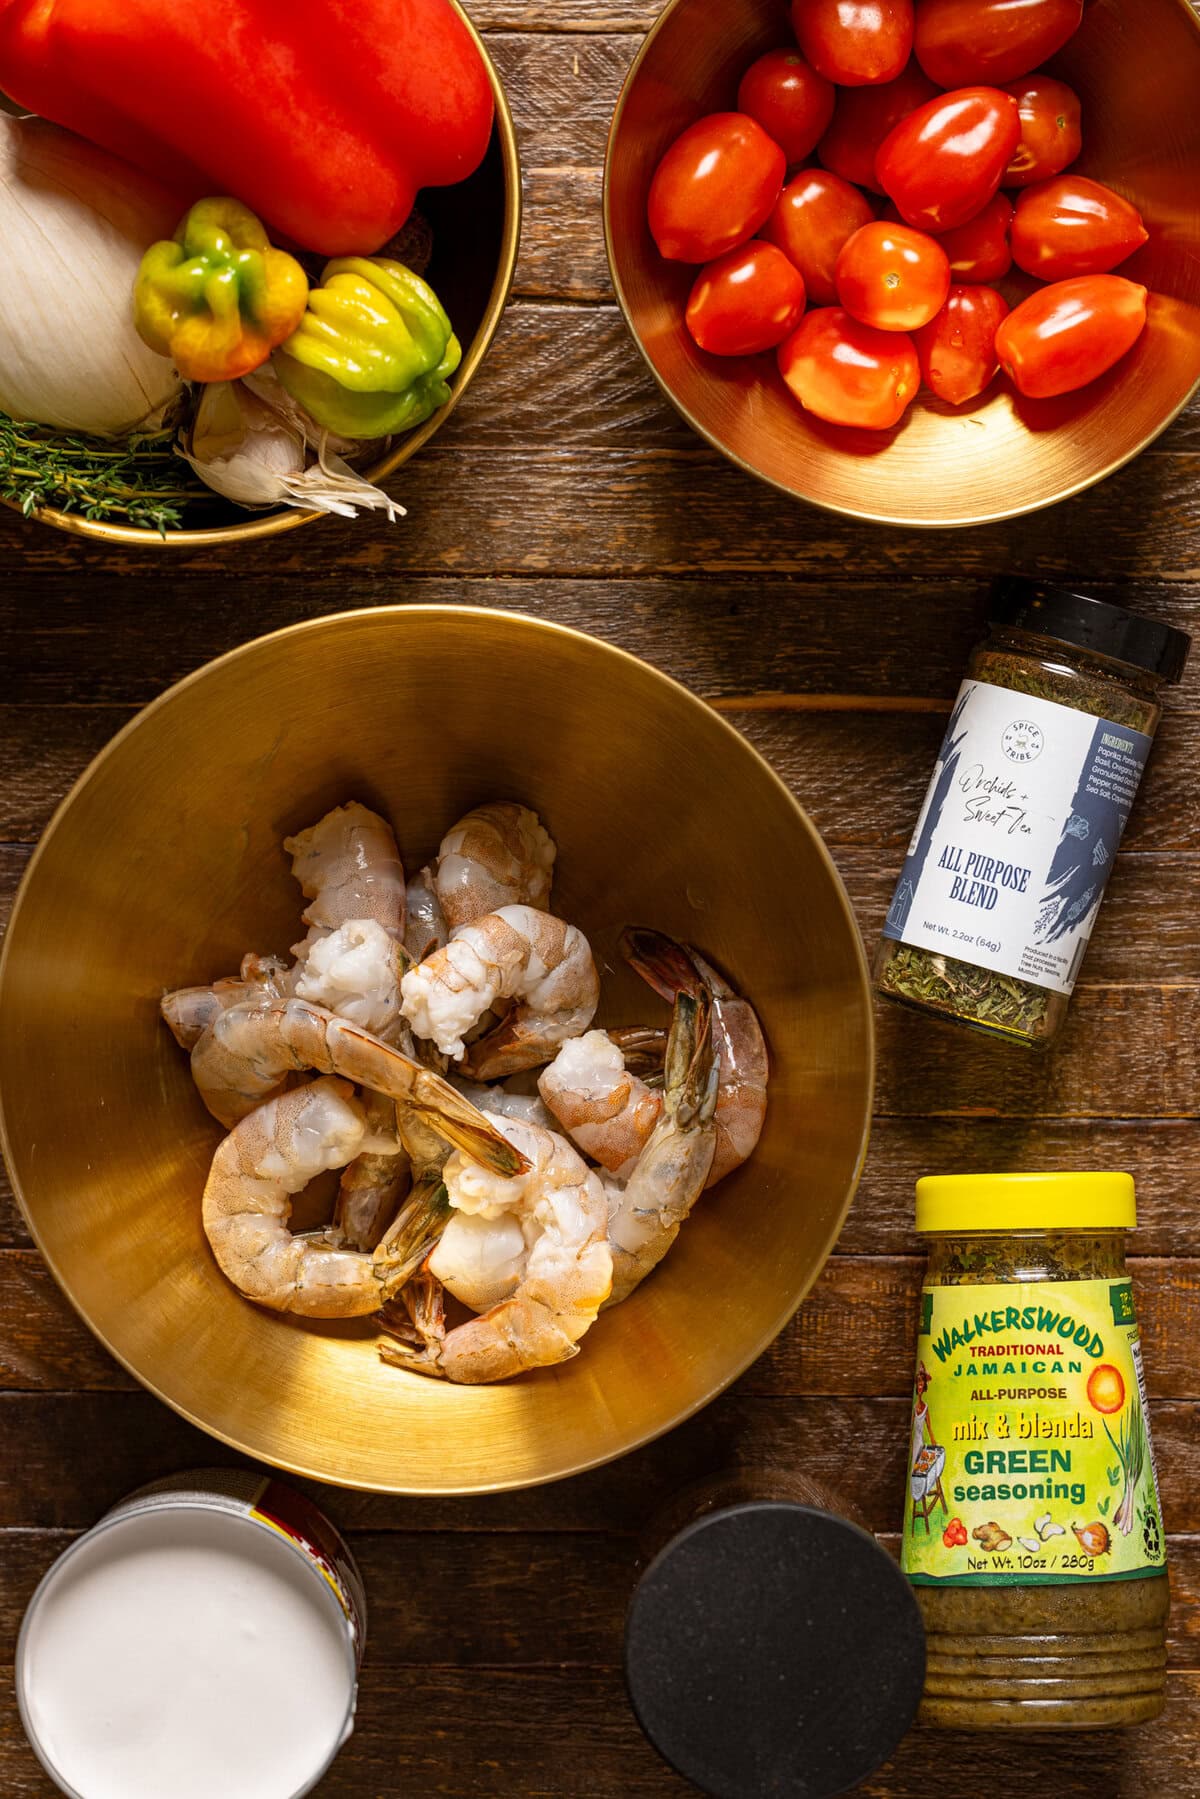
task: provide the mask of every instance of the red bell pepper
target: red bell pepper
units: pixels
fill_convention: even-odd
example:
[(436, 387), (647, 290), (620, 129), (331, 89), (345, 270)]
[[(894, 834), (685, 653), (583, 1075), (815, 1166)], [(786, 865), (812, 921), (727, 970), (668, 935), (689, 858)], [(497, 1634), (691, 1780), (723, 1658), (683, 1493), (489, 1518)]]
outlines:
[(220, 0), (0, 0), (0, 88), (15, 101), (199, 196), (214, 192), (235, 194), (279, 235), (327, 256), (376, 251), (403, 225), (419, 188), (461, 182), (480, 164), (490, 139), (494, 100), (479, 44), (451, 0)]

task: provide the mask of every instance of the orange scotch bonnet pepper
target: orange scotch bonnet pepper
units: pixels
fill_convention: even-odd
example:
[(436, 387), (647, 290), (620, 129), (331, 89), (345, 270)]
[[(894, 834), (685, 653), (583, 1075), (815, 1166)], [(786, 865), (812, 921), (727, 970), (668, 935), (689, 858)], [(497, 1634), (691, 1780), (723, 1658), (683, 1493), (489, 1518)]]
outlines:
[(227, 198), (208, 198), (193, 206), (171, 239), (154, 243), (143, 256), (134, 285), (134, 323), (144, 343), (173, 361), (184, 379), (203, 383), (236, 379), (260, 366), (276, 346), (291, 336), (305, 314), (309, 281), (299, 263), (287, 252), (272, 247), (259, 220), (240, 202)]

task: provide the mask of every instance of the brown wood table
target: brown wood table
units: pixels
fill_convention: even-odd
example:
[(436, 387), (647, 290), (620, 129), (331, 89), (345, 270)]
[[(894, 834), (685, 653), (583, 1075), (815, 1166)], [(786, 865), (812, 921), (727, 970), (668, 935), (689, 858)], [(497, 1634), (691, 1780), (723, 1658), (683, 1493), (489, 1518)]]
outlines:
[[(324, 523), (246, 550), (169, 557), (92, 546), (0, 512), (0, 894), (9, 902), (37, 837), (73, 778), (136, 709), (208, 658), (273, 627), (334, 610), (410, 599), (499, 605), (582, 627), (648, 658), (720, 708), (780, 770), (812, 813), (846, 880), (869, 944), (875, 937), (993, 574), (1007, 569), (1062, 576), (1195, 631), (1200, 624), (1200, 405), (1122, 474), (1053, 512), (1001, 526), (932, 535), (853, 525), (788, 502), (729, 467), (694, 438), (660, 398), (626, 334), (607, 281), (599, 209), (605, 123), (656, 0), (473, 0), (511, 93), (524, 158), (528, 212), (514, 300), (491, 356), (459, 413), (396, 482), (410, 514), (401, 525)], [(319, 1791), (340, 1796), (663, 1795), (691, 1790), (662, 1765), (631, 1719), (618, 1665), (637, 1526), (680, 1481), (737, 1460), (796, 1462), (852, 1493), (879, 1532), (895, 1532), (903, 1500), (919, 1247), (911, 1229), (913, 1180), (923, 1171), (997, 1167), (1122, 1167), (1139, 1177), (1138, 1281), (1175, 1586), (1167, 1712), (1159, 1724), (1128, 1732), (1045, 1738), (912, 1734), (889, 1767), (860, 1789), (881, 1799), (970, 1799), (994, 1788), (1085, 1798), (1200, 1794), (1200, 1234), (1193, 1203), (1200, 1158), (1200, 831), (1195, 796), (1200, 710), (1200, 656), (1169, 711), (1060, 1050), (1043, 1062), (881, 1009), (878, 1113), (867, 1171), (843, 1236), (815, 1293), (772, 1349), (725, 1397), (671, 1437), (611, 1467), (538, 1492), (447, 1502), (321, 1494), (351, 1535), (371, 1589), (372, 1635), (356, 1734)], [(96, 1345), (53, 1285), (8, 1194), (0, 1198), (0, 1558), (0, 1794), (15, 1799), (49, 1792), (15, 1719), (11, 1648), (24, 1603), (51, 1560), (113, 1500), (146, 1478), (230, 1457), (143, 1392)], [(680, 805), (704, 805), (680, 770)]]

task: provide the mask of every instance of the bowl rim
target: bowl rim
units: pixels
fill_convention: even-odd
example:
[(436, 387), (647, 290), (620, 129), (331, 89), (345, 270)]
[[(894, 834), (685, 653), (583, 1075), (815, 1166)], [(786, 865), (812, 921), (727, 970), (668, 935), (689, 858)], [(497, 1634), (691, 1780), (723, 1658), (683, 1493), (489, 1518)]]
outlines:
[(354, 1479), (344, 1472), (265, 1454), (262, 1449), (206, 1422), (132, 1365), (87, 1315), (46, 1246), (32, 1217), (15, 1164), (2, 1087), (0, 1091), (0, 1146), (21, 1216), (53, 1279), (87, 1329), (141, 1387), (191, 1425), (240, 1454), (297, 1477), (358, 1491), (433, 1498), (504, 1492), (555, 1483), (625, 1457), (674, 1430), (713, 1402), (750, 1368), (787, 1327), (819, 1279), (838, 1240), (861, 1180), (873, 1125), (877, 1056), (873, 993), (863, 937), (844, 882), (818, 828), (792, 790), (756, 747), (711, 705), (679, 681), (632, 652), (574, 627), (499, 608), (420, 602), (353, 609), (293, 623), (240, 644), (182, 677), (145, 705), (105, 744), (72, 784), (44, 828), (18, 886), (0, 950), (0, 1013), (2, 1017), (13, 945), (38, 867), (69, 809), (107, 761), (132, 738), (147, 717), (167, 708), (179, 695), (228, 666), (277, 642), (359, 621), (425, 617), (501, 619), (536, 638), (555, 635), (624, 661), (705, 713), (731, 747), (748, 754), (788, 806), (817, 851), (848, 926), (864, 1023), (865, 1075), (863, 1115), (852, 1168), (840, 1206), (807, 1278), (783, 1311), (721, 1377), (683, 1409), (619, 1447), (590, 1456), (548, 1474), (450, 1485), (407, 1486), (390, 1481)]
[[(403, 436), (399, 444), (364, 472), (373, 482), (383, 482), (421, 449), (455, 410), (493, 341), (508, 302), (514, 280), (522, 228), (523, 188), (519, 146), (510, 106), (500, 75), (481, 35), (458, 0), (448, 0), (466, 27), (485, 64), (495, 104), (495, 133), (499, 139), (505, 191), (504, 217), (499, 261), (483, 317), (456, 373), (448, 401), (420, 426)], [(252, 512), (230, 524), (204, 527), (168, 529), (165, 535), (147, 527), (87, 519), (83, 514), (38, 506), (27, 516), (69, 534), (107, 542), (164, 549), (197, 548), (267, 538), (329, 517), (321, 512), (282, 507), (257, 515)], [(14, 500), (2, 503), (19, 513), (22, 509)]]
[[(781, 480), (762, 471), (727, 448), (688, 408), (659, 372), (633, 323), (628, 297), (619, 271), (611, 205), (612, 170), (616, 143), (632, 88), (657, 38), (673, 15), (688, 0), (668, 0), (647, 32), (622, 85), (607, 133), (602, 189), (602, 208), (606, 256), (616, 297), (627, 330), (663, 395), (696, 434), (739, 470), (795, 501), (823, 512), (861, 522), (897, 528), (933, 531), (991, 525), (1045, 510), (1096, 486), (1137, 458), (1172, 424), (1200, 391), (1200, 377), (1140, 443), (1099, 470), (1050, 495), (999, 510), (935, 520), (842, 505), (800, 494)], [(1170, 0), (1193, 28), (1200, 52), (1200, 16), (1190, 0)]]

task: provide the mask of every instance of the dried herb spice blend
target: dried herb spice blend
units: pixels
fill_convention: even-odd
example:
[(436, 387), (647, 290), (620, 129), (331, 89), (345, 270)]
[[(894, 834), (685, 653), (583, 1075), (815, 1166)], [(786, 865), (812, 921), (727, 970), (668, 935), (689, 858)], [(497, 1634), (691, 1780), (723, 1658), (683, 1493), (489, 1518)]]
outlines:
[(1169, 1607), (1166, 1551), (1133, 1290), (1125, 1260), (1125, 1235), (1137, 1223), (1133, 1180), (1123, 1173), (940, 1176), (917, 1183), (917, 1229), (928, 1238), (929, 1260), (922, 1294), (901, 1558), (924, 1618), (929, 1651), (921, 1720), (960, 1729), (1118, 1727), (1158, 1716), (1164, 1704), (1165, 1630)]
[(997, 585), (989, 636), (973, 652), (887, 918), (875, 971), (876, 989), (887, 998), (1037, 1049), (1049, 1045), (1060, 1029), (1161, 715), (1160, 688), (1182, 676), (1191, 643), (1187, 634), (1085, 595), (1031, 581), (1010, 578)]

